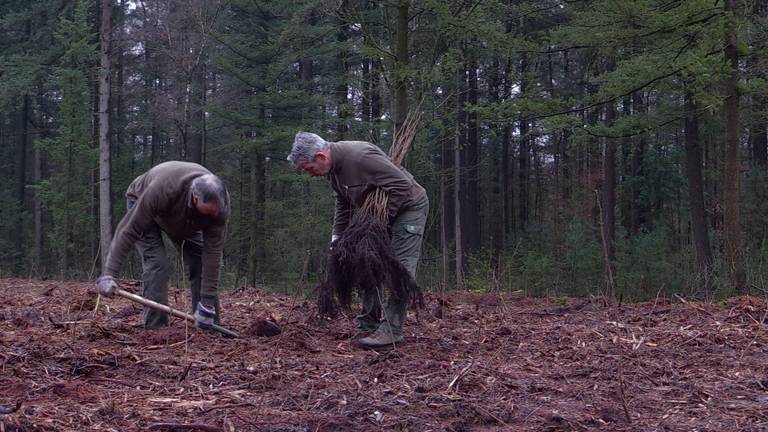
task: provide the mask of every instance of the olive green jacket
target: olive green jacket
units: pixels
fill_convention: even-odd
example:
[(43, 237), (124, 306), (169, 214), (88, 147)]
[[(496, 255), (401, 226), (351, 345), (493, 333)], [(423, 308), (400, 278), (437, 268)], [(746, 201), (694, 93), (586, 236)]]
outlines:
[(145, 231), (157, 226), (174, 240), (180, 242), (199, 231), (203, 233), (201, 298), (212, 298), (216, 295), (226, 233), (229, 208), (228, 196), (227, 209), (214, 218), (198, 213), (192, 202), (190, 184), (196, 177), (212, 173), (202, 166), (194, 163), (174, 161), (159, 164), (134, 180), (127, 189), (126, 196), (133, 204), (118, 225), (113, 238), (104, 271), (106, 275), (116, 276), (128, 252)]
[(336, 204), (333, 231), (333, 235), (340, 235), (348, 226), (354, 209), (362, 206), (368, 193), (379, 187), (388, 194), (388, 214), (390, 223), (394, 221), (399, 212), (416, 202), (426, 195), (426, 191), (405, 168), (395, 165), (380, 148), (368, 142), (356, 141), (340, 141), (330, 143), (332, 167), (327, 176), (335, 195)]

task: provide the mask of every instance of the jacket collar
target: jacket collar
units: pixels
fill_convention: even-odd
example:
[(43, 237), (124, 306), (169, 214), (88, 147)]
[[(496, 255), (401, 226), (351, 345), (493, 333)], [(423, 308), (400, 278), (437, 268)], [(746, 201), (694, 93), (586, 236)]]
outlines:
[(333, 174), (338, 174), (340, 171), (345, 159), (346, 154), (341, 149), (340, 142), (329, 142), (329, 148), (331, 152), (331, 157), (332, 161), (331, 168), (328, 173), (328, 175)]

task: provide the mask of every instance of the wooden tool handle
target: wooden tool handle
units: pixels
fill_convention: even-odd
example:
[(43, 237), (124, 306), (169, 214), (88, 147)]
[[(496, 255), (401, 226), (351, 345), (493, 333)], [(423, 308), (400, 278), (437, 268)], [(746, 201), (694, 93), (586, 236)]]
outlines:
[[(119, 288), (116, 288), (115, 293), (120, 296), (154, 309), (161, 311), (186, 320), (195, 324), (196, 321), (193, 315), (179, 311), (166, 305), (161, 304), (132, 293), (126, 291)], [(238, 338), (239, 334), (216, 324), (212, 324), (212, 329), (227, 336)]]

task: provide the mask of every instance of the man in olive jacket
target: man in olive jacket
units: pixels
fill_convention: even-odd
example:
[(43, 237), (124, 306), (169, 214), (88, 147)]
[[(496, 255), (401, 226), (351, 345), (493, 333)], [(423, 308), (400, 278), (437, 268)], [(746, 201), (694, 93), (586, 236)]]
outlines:
[[(180, 251), (189, 271), (193, 312), (199, 328), (210, 328), (211, 324), (219, 322), (218, 283), (229, 214), (230, 210), (228, 193), (222, 181), (201, 165), (187, 162), (169, 161), (156, 166), (134, 180), (126, 190), (127, 212), (116, 228), (102, 276), (97, 279), (97, 287), (101, 295), (111, 296), (118, 285), (113, 278), (117, 276), (126, 256), (134, 244), (142, 259), (144, 297), (162, 304), (168, 305), (168, 290), (169, 264), (162, 236), (163, 232), (172, 240)], [(145, 307), (144, 324), (148, 330), (168, 325), (168, 314)]]
[[(288, 159), (293, 164), (313, 176), (326, 176), (335, 195), (335, 212), (331, 244), (341, 235), (349, 224), (354, 209), (362, 206), (368, 193), (380, 187), (388, 194), (388, 213), (392, 236), (392, 247), (397, 257), (414, 278), (421, 251), (424, 228), (428, 214), (429, 202), (426, 192), (407, 170), (394, 164), (380, 148), (368, 142), (354, 141), (326, 142), (315, 133), (298, 132)], [(406, 314), (407, 302), (395, 300), (390, 296), (382, 318), (380, 299), (376, 293), (362, 293), (362, 313), (357, 316), (358, 329), (362, 332), (374, 332), (368, 336), (358, 341), (359, 346), (366, 348), (375, 348), (395, 345), (403, 340), (403, 325)]]

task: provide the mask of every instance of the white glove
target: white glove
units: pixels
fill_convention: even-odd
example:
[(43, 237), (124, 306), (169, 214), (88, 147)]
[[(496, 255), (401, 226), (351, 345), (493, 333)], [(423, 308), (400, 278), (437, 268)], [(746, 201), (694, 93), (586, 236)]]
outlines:
[(215, 314), (215, 308), (206, 306), (202, 302), (198, 302), (196, 310), (194, 314), (194, 319), (195, 317), (197, 327), (203, 329), (210, 329), (214, 323)]
[(112, 276), (107, 275), (103, 275), (96, 280), (96, 285), (98, 290), (100, 294), (106, 297), (112, 297), (118, 287), (118, 285)]

